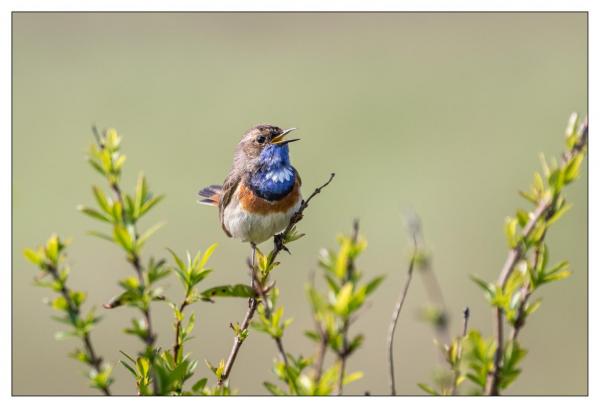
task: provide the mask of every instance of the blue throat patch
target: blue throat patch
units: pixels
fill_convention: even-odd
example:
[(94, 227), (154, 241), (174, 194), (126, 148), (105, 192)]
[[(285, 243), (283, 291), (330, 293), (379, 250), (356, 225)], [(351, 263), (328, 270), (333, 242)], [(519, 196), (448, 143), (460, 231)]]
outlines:
[(284, 145), (270, 145), (264, 148), (259, 157), (259, 161), (260, 165), (259, 170), (252, 175), (249, 180), (249, 184), (254, 193), (260, 197), (269, 201), (276, 201), (285, 197), (294, 187), (296, 177), (295, 172), (290, 163), (288, 144)]

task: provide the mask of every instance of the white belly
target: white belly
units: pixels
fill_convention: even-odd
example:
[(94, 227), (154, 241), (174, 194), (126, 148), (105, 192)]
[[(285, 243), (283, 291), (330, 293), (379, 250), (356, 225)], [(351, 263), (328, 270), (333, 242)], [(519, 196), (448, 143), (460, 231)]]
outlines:
[(268, 214), (249, 213), (241, 207), (236, 193), (229, 204), (224, 211), (224, 224), (227, 229), (234, 238), (239, 239), (245, 242), (252, 242), (258, 244), (264, 242), (278, 233), (282, 232), (287, 226), (291, 218), (301, 205), (301, 199), (287, 211), (275, 212)]

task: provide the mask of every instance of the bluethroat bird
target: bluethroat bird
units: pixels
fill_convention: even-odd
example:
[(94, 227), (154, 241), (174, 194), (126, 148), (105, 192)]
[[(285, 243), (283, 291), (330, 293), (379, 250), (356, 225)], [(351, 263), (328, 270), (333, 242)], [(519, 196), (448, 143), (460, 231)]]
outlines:
[(222, 185), (211, 185), (201, 190), (198, 194), (202, 197), (200, 203), (218, 207), (221, 226), (227, 235), (245, 242), (250, 242), (253, 246), (263, 242), (281, 232), (286, 228), (291, 218), (302, 204), (302, 198), (300, 190), (301, 180), (297, 170), (291, 165), (288, 144), (300, 139), (283, 139), (296, 128), (284, 130), (274, 125), (258, 125), (247, 131), (243, 136), (236, 149), (231, 171)]

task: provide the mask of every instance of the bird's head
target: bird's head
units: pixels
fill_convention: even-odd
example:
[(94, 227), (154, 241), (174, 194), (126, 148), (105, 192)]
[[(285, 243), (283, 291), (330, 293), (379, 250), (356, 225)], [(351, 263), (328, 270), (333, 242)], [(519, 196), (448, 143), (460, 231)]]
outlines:
[(285, 139), (286, 136), (297, 128), (291, 128), (284, 130), (276, 126), (270, 125), (258, 125), (247, 131), (242, 138), (238, 145), (236, 153), (236, 164), (247, 168), (251, 166), (256, 165), (258, 161), (267, 159), (269, 157), (282, 155), (287, 157), (289, 143), (296, 141), (301, 139)]

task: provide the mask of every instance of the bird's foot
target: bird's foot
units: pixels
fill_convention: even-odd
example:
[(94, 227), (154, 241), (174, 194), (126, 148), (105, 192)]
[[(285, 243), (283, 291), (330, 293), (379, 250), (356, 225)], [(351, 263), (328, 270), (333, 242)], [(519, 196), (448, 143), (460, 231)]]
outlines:
[(283, 234), (278, 234), (274, 235), (274, 245), (277, 251), (285, 250), (288, 254), (292, 254), (291, 253), (288, 248), (284, 245), (284, 238)]

